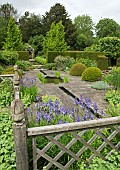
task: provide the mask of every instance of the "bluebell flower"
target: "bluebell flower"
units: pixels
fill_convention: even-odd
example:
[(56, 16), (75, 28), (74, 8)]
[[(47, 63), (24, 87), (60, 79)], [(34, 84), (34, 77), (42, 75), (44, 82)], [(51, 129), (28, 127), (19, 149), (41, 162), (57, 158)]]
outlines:
[(86, 121), (86, 117), (85, 114), (82, 118), (82, 121)]
[(94, 116), (90, 111), (89, 118), (90, 120), (94, 120)]
[(49, 123), (51, 120), (51, 119), (50, 115), (46, 113), (44, 116), (43, 116), (45, 120)]
[(76, 105), (79, 105), (79, 101), (76, 97), (74, 101)]
[(62, 119), (59, 119), (58, 124), (62, 124), (63, 123)]
[(80, 122), (80, 116), (76, 116), (75, 118), (75, 122)]
[(93, 107), (94, 113), (97, 113), (98, 109), (98, 107), (95, 101), (93, 104)]

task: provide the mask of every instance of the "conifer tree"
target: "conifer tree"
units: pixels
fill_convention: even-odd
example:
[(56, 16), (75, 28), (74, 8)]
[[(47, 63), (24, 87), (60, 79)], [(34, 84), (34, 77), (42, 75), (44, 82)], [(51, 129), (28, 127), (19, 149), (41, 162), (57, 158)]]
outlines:
[(12, 49), (10, 50), (21, 50), (23, 44), (22, 41), (22, 35), (20, 31), (20, 30), (16, 24), (15, 19), (11, 17), (8, 23), (7, 30), (7, 36), (6, 40), (4, 44), (4, 49), (8, 50)]
[(67, 43), (65, 41), (65, 37), (64, 26), (62, 25), (62, 21), (61, 21), (55, 25), (54, 21), (51, 25), (51, 27), (50, 31), (48, 31), (44, 40), (43, 45), (43, 49), (45, 53), (48, 51), (63, 51), (67, 50)]

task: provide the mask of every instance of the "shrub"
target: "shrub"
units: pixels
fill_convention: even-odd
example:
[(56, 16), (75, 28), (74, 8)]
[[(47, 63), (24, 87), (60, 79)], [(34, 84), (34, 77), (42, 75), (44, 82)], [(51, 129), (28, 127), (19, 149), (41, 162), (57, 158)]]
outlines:
[[(8, 67), (10, 68), (6, 68), (2, 73), (3, 74), (14, 74), (15, 72), (13, 67)], [(22, 74), (21, 70), (18, 70), (18, 73), (21, 79), (22, 75)]]
[(108, 57), (106, 57), (103, 55), (99, 56), (98, 56), (96, 60), (97, 66), (99, 69), (103, 70), (107, 70), (109, 66), (108, 63)]
[(117, 104), (120, 103), (120, 91), (116, 90), (108, 90), (105, 95), (105, 100), (109, 101), (108, 102), (112, 101), (113, 104)]
[(81, 76), (84, 70), (87, 68), (84, 64), (80, 63), (77, 63), (73, 65), (70, 70), (70, 75), (75, 76)]
[(41, 64), (46, 64), (47, 60), (46, 62), (46, 59), (39, 56), (38, 55), (35, 59), (35, 61)]
[(8, 65), (14, 65), (17, 60), (18, 60), (18, 56), (19, 56), (17, 52), (13, 51), (5, 51), (7, 50), (1, 52), (3, 53), (0, 55), (0, 61), (5, 64)]
[(44, 69), (52, 70), (53, 66), (56, 70), (56, 63), (48, 63), (42, 66), (40, 67)]
[(111, 88), (111, 86), (107, 84), (107, 82), (102, 81), (98, 81), (91, 85), (92, 88), (100, 90), (107, 89)]
[(13, 133), (12, 126), (12, 118), (11, 113), (7, 110), (0, 112), (0, 170), (15, 170), (16, 168), (16, 161), (14, 147)]
[(28, 71), (31, 67), (31, 63), (28, 61), (21, 60), (23, 61), (19, 60), (16, 62), (16, 66), (17, 64), (20, 70), (21, 69), (24, 71)]
[(75, 59), (81, 63), (85, 64), (87, 68), (88, 67), (96, 67), (97, 65), (95, 60), (92, 60), (88, 58), (82, 58), (78, 59)]
[(28, 62), (29, 58), (29, 52), (27, 51), (16, 51), (18, 54), (19, 55), (18, 59), (21, 60), (27, 60)]
[(13, 83), (11, 79), (9, 78), (7, 78), (3, 80), (0, 84), (0, 107), (2, 107), (9, 106), (11, 103), (12, 102), (14, 93), (13, 88)]
[(93, 82), (91, 81), (96, 81), (102, 78), (102, 73), (100, 69), (95, 67), (90, 67), (86, 69), (85, 69), (83, 73), (82, 74), (82, 80), (88, 81)]
[(116, 89), (120, 89), (120, 67), (113, 67), (111, 71), (110, 70), (110, 74), (107, 75), (102, 79), (107, 82), (111, 85), (113, 85)]

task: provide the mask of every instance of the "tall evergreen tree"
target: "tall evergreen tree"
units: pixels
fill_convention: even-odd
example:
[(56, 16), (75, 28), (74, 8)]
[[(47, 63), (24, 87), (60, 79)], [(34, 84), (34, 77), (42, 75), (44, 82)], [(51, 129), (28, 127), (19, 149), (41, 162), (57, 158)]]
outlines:
[(51, 25), (51, 27), (50, 31), (48, 31), (45, 38), (43, 44), (43, 48), (45, 54), (47, 51), (62, 51), (67, 50), (67, 43), (65, 41), (64, 35), (65, 37), (64, 26), (62, 25), (62, 21), (61, 21), (55, 25), (54, 21)]
[(9, 20), (11, 17), (16, 18), (17, 14), (17, 9), (14, 8), (12, 4), (6, 3), (7, 4), (0, 5), (0, 17), (4, 18), (5, 20)]
[(14, 50), (21, 50), (23, 44), (22, 43), (22, 35), (17, 25), (16, 24), (15, 19), (11, 17), (8, 23), (7, 30), (7, 36), (6, 40), (4, 44), (4, 49), (9, 50), (9, 49)]
[(23, 42), (29, 42), (27, 41), (31, 38), (29, 37), (34, 37), (34, 36), (42, 34), (41, 26), (42, 27), (41, 21), (41, 17), (38, 15), (33, 14), (28, 12), (27, 10), (24, 15), (20, 17), (22, 18), (19, 19), (19, 27), (22, 33), (23, 37)]
[(65, 30), (65, 41), (66, 41), (68, 46), (70, 46), (70, 49), (75, 49), (76, 41), (76, 30), (73, 24), (71, 19), (69, 17), (68, 13), (66, 11), (65, 7), (59, 3), (56, 3), (55, 5), (51, 7), (49, 12), (46, 12), (42, 19), (42, 32), (45, 37), (47, 31), (48, 32), (50, 29), (51, 24), (54, 22), (55, 24), (59, 22), (61, 20)]

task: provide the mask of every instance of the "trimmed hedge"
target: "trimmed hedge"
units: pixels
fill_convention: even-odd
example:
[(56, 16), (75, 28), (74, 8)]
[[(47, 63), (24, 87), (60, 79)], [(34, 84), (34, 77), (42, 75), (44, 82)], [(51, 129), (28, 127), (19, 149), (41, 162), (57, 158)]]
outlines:
[(83, 58), (87, 58), (93, 60), (95, 60), (97, 64), (97, 67), (101, 69), (101, 70), (108, 69), (108, 59), (103, 52), (99, 52), (85, 51), (66, 51), (62, 52), (56, 51), (48, 51), (47, 56), (47, 63), (54, 63), (54, 59), (59, 55), (63, 56), (67, 56), (71, 57), (75, 59), (78, 58), (78, 59)]
[(98, 68), (102, 70), (107, 70), (109, 66), (108, 63), (108, 57), (105, 57), (104, 55), (102, 56), (98, 56), (96, 61), (97, 65)]
[(19, 60), (25, 60), (29, 61), (29, 52), (27, 51), (17, 51), (17, 52), (19, 55)]

